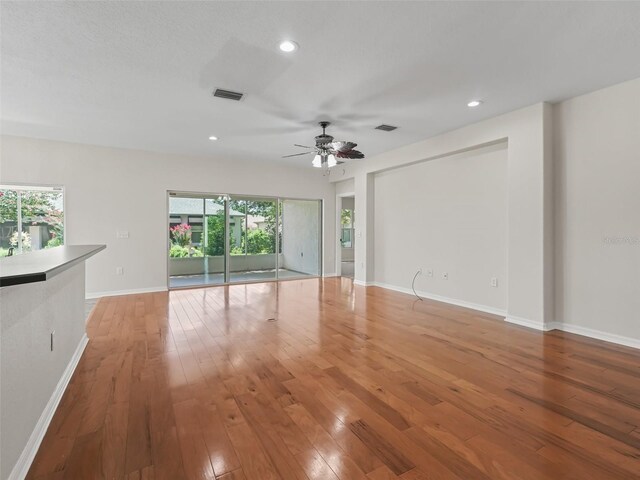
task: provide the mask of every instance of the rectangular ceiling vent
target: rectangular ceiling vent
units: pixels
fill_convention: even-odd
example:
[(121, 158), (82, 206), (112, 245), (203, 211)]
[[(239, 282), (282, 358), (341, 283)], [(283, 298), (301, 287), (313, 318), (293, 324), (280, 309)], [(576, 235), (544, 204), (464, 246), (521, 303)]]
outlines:
[(390, 131), (392, 131), (398, 128), (398, 127), (385, 124), (382, 124), (374, 128), (376, 129), (389, 132)]
[(218, 88), (214, 91), (213, 96), (215, 97), (228, 99), (237, 101), (241, 100), (244, 94), (242, 93), (235, 92)]

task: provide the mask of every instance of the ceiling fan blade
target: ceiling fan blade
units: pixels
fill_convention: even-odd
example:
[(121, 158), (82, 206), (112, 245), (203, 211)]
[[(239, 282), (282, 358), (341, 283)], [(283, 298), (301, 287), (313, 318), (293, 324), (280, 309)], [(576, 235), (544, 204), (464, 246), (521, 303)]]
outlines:
[(339, 158), (355, 159), (359, 159), (364, 158), (364, 154), (362, 152), (355, 150), (349, 150), (345, 152), (340, 151), (336, 151), (335, 156)]
[(312, 147), (296, 144), (294, 144), (294, 146), (304, 148), (310, 149), (314, 147)]
[(344, 141), (340, 141), (336, 142), (332, 142), (329, 146), (334, 150), (338, 152), (346, 152), (356, 147), (357, 145), (356, 143)]
[(296, 156), (307, 155), (312, 153), (314, 152), (304, 152), (300, 153), (294, 154), (282, 156), (281, 158), (287, 158)]

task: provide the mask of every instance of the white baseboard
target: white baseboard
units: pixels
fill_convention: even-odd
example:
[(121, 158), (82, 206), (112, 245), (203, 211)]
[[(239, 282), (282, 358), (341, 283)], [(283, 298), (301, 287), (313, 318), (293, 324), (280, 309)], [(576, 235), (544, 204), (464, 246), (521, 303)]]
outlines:
[(640, 349), (640, 339), (614, 334), (576, 325), (559, 322), (554, 322), (551, 329), (555, 329), (604, 341), (639, 349)]
[(338, 276), (336, 272), (331, 272), (333, 273), (324, 273), (323, 276), (325, 278), (333, 277), (337, 277)]
[(28, 441), (7, 480), (23, 480), (26, 476), (42, 441), (55, 412), (80, 359), (88, 342), (88, 338), (85, 333), (81, 339), (73, 355), (63, 373), (55, 389), (30, 436)]
[(137, 289), (133, 289), (116, 291), (94, 292), (88, 292), (84, 295), (86, 299), (94, 299), (104, 297), (146, 293), (163, 292), (169, 290), (165, 285), (160, 287), (149, 287)]
[(553, 330), (558, 330), (621, 345), (630, 347), (640, 349), (640, 339), (610, 333), (577, 325), (560, 322), (549, 322), (545, 323), (537, 322), (519, 317), (509, 316), (504, 319), (508, 322), (527, 327), (546, 332)]
[(375, 284), (375, 282), (367, 282), (359, 280), (354, 280), (353, 283), (354, 285), (365, 286), (365, 287), (370, 286), (374, 286)]
[(547, 331), (551, 330), (555, 328), (555, 324), (545, 323), (511, 315), (505, 317), (505, 321), (511, 323), (518, 325), (542, 331)]
[[(421, 291), (417, 291), (417, 293), (420, 297), (442, 302), (488, 313), (500, 316), (506, 316), (506, 311), (489, 306), (465, 301)], [(412, 295), (415, 293), (410, 289), (379, 282), (375, 282), (374, 285), (379, 287)]]

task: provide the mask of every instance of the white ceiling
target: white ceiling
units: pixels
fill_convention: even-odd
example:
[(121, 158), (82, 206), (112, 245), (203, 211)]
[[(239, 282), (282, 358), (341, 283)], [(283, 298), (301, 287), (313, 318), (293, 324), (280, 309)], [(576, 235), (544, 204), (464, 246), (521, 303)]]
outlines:
[[(317, 121), (326, 119), (335, 123), (328, 131), (338, 139), (356, 141), (363, 152), (369, 156), (508, 111), (542, 101), (554, 102), (640, 76), (640, 2), (555, 3), (359, 2), (1, 2), (2, 133), (84, 143), (159, 151), (278, 162), (311, 167), (305, 157), (281, 160), (282, 155), (299, 152), (292, 143), (310, 144), (318, 132)], [(246, 93), (241, 103), (211, 97), (216, 86)], [(300, 51), (288, 56), (276, 48), (285, 37), (300, 43)], [(381, 122), (400, 127), (391, 133), (373, 130)], [(471, 110), (465, 104), (476, 97), (484, 100), (482, 107)], [(208, 140), (209, 134), (221, 137), (217, 143)]]

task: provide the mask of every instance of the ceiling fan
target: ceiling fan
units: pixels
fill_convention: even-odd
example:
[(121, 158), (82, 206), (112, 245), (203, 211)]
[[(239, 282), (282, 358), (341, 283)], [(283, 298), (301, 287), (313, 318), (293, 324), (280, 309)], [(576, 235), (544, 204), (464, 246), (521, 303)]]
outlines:
[(309, 149), (309, 151), (290, 155), (283, 156), (283, 158), (312, 154), (316, 154), (312, 162), (313, 167), (320, 168), (324, 166), (329, 168), (345, 162), (336, 160), (339, 158), (350, 159), (359, 159), (364, 158), (364, 153), (354, 149), (357, 145), (356, 143), (344, 141), (335, 141), (333, 136), (326, 134), (325, 130), (331, 123), (327, 121), (323, 121), (319, 123), (323, 131), (322, 134), (315, 137), (315, 146), (313, 147), (295, 144), (294, 146)]

